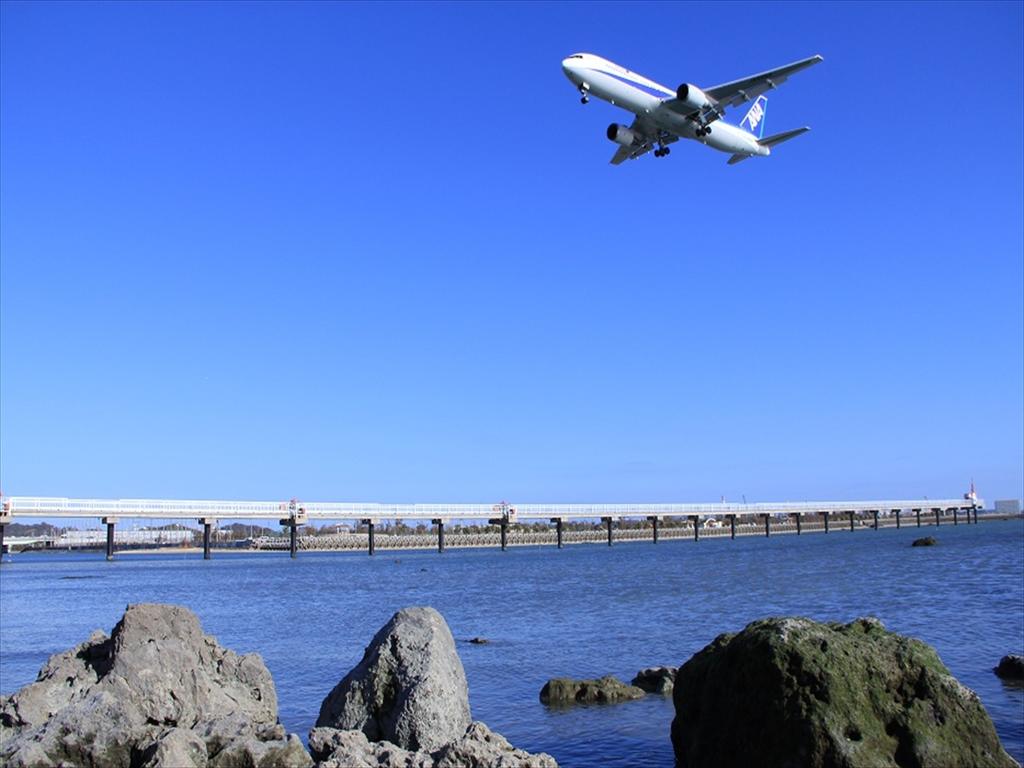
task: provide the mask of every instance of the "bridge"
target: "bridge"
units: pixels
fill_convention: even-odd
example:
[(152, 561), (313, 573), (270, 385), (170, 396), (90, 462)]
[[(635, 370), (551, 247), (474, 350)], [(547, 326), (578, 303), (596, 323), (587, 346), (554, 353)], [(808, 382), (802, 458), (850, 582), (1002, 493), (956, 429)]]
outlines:
[(297, 528), (313, 520), (352, 520), (368, 526), (368, 554), (375, 554), (375, 528), (383, 521), (428, 520), (436, 526), (439, 552), (444, 550), (444, 525), (454, 519), (499, 526), (501, 550), (507, 549), (507, 526), (520, 520), (543, 520), (555, 525), (558, 548), (563, 547), (563, 526), (566, 520), (600, 520), (605, 523), (609, 547), (613, 543), (615, 522), (625, 519), (642, 519), (650, 522), (654, 544), (658, 541), (660, 521), (676, 518), (692, 520), (695, 538), (699, 538), (700, 520), (727, 519), (734, 539), (737, 518), (762, 519), (766, 536), (770, 535), (772, 518), (783, 517), (793, 519), (800, 535), (805, 516), (821, 517), (827, 534), (831, 519), (847, 517), (851, 531), (856, 517), (870, 516), (874, 530), (879, 528), (879, 514), (895, 515), (896, 527), (900, 527), (902, 513), (910, 512), (920, 527), (922, 514), (932, 515), (937, 526), (944, 515), (958, 525), (960, 513), (966, 513), (966, 523), (978, 522), (977, 513), (985, 503), (972, 492), (959, 499), (925, 499), (756, 503), (572, 504), (395, 504), (339, 502), (168, 500), (138, 499), (101, 500), (46, 497), (11, 497), (4, 499), (0, 511), (0, 549), (2, 553), (4, 528), (16, 518), (99, 518), (106, 526), (106, 558), (113, 559), (115, 526), (119, 521), (134, 519), (189, 519), (202, 524), (204, 559), (210, 559), (211, 525), (223, 519), (275, 520), (289, 529), (289, 550), (292, 558), (297, 554)]

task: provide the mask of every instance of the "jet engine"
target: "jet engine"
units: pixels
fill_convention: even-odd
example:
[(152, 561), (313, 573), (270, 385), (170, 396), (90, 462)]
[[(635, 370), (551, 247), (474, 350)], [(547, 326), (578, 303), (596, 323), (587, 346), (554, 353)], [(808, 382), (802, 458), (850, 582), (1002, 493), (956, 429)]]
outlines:
[(620, 124), (613, 123), (608, 126), (607, 133), (607, 137), (612, 141), (623, 146), (633, 146), (641, 143), (634, 131)]
[(700, 110), (712, 104), (708, 96), (696, 86), (684, 83), (677, 90), (677, 98), (689, 108), (695, 111)]

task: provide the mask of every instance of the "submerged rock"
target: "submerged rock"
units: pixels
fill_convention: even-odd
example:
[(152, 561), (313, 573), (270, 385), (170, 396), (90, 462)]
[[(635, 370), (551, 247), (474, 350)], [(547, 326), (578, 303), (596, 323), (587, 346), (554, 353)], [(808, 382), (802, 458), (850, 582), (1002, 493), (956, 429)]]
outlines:
[(545, 684), (540, 692), (540, 699), (542, 703), (559, 706), (581, 703), (611, 703), (642, 698), (646, 694), (643, 689), (634, 685), (627, 685), (613, 676), (609, 675), (595, 680), (575, 680), (568, 678), (552, 678)]
[(860, 619), (848, 624), (824, 624), (801, 618), (775, 618), (752, 622), (740, 634), (722, 634), (678, 669), (673, 699), (676, 713), (671, 732), (678, 767), (686, 768), (764, 765), (851, 768), (874, 766), (941, 768), (956, 766), (1012, 768), (1016, 764), (1002, 748), (990, 719), (975, 694), (958, 682), (948, 671), (932, 648), (922, 642), (886, 631), (876, 619)]
[(924, 547), (933, 546), (937, 545), (937, 541), (934, 537), (928, 536), (921, 538), (915, 539), (912, 543), (912, 547)]
[[(69, 764), (93, 766), (211, 766), (237, 764), (227, 757), (230, 752), (274, 753), (274, 766), (308, 766), (311, 760), (295, 736), (288, 737), (277, 723), (277, 700), (272, 678), (257, 654), (239, 655), (220, 646), (214, 638), (203, 633), (196, 616), (186, 608), (170, 605), (142, 604), (129, 606), (109, 637), (98, 631), (78, 647), (51, 657), (40, 671), (37, 681), (8, 697), (0, 697), (0, 762), (10, 767), (34, 765)], [(269, 764), (251, 760), (248, 765)]]
[(547, 754), (531, 754), (515, 748), (481, 722), (471, 722), (467, 683), (452, 635), (442, 616), (430, 607), (413, 607), (398, 612), (375, 636), (360, 662), (323, 700), (317, 726), (309, 733), (309, 747), (317, 766), (332, 768), (557, 768), (557, 763)]
[(663, 666), (647, 668), (639, 671), (631, 682), (633, 686), (639, 687), (646, 692), (653, 693), (668, 694), (672, 692), (677, 671), (677, 667), (668, 667)]
[(1007, 680), (1020, 681), (1024, 682), (1024, 656), (1011, 654), (1003, 657), (994, 671), (1001, 678)]

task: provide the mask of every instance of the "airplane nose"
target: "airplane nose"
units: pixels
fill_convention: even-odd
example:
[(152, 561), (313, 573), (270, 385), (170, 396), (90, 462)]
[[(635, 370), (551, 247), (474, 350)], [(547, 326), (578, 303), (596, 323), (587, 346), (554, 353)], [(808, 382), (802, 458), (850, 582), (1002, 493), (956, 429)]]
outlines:
[(561, 64), (564, 74), (571, 80), (575, 82), (577, 81), (576, 72), (576, 68), (574, 64), (574, 60), (570, 58), (564, 58)]

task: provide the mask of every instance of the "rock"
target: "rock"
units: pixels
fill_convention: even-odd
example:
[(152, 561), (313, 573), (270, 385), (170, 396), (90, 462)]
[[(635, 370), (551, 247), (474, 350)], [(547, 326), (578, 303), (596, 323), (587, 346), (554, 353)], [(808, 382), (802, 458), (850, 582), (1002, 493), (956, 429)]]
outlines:
[(644, 690), (634, 685), (628, 685), (610, 675), (596, 680), (575, 680), (567, 678), (551, 678), (543, 687), (540, 693), (540, 699), (542, 703), (553, 705), (569, 705), (579, 703), (611, 703), (642, 698), (645, 694)]
[(143, 752), (144, 758), (142, 768), (206, 768), (208, 762), (206, 745), (194, 730), (182, 728), (172, 728), (165, 733), (155, 742)]
[(400, 611), (376, 634), (360, 662), (324, 699), (316, 725), (344, 730), (361, 730), (371, 742), (385, 740), (405, 749), (431, 751), (462, 737), (471, 722), (467, 681), (451, 632), (440, 613), (430, 607), (412, 607)]
[(677, 667), (660, 667), (646, 668), (638, 672), (631, 682), (635, 686), (649, 693), (655, 693), (668, 694), (672, 692), (677, 671)]
[(753, 622), (738, 634), (722, 634), (678, 669), (673, 697), (676, 714), (671, 732), (678, 768), (722, 767), (759, 765), (855, 768), (862, 766), (919, 766), (923, 768), (958, 766), (1010, 768), (1016, 764), (1002, 748), (992, 723), (976, 695), (951, 676), (932, 648), (919, 641), (888, 632), (876, 619), (860, 619), (848, 624), (823, 624), (800, 618), (774, 618)]
[(35, 682), (0, 702), (0, 726), (4, 731), (0, 762), (10, 766), (62, 764), (127, 767), (145, 763), (152, 766), (213, 766), (230, 764), (220, 753), (230, 747), (240, 749), (249, 742), (263, 744), (256, 752), (283, 750), (280, 763), (302, 767), (311, 763), (303, 749), (304, 761), (277, 723), (277, 700), (272, 678), (257, 654), (239, 655), (220, 646), (214, 638), (203, 633), (196, 616), (184, 607), (168, 605), (139, 604), (129, 606), (109, 637), (97, 631), (83, 644), (48, 659)]
[(466, 642), (472, 644), (481, 645), (488, 644), (491, 642), (487, 639), (482, 637), (473, 637)]
[(515, 748), (505, 739), (480, 722), (473, 722), (461, 738), (432, 752), (405, 750), (387, 741), (371, 742), (361, 730), (340, 730), (324, 727), (314, 728), (309, 735), (309, 746), (319, 768), (557, 768), (556, 760), (545, 753), (532, 754)]
[(327, 768), (557, 768), (557, 764), (549, 754), (531, 754), (516, 748), (481, 722), (471, 722), (466, 678), (450, 631), (442, 616), (433, 608), (419, 607), (400, 610), (374, 637), (361, 662), (324, 698), (317, 726), (309, 732), (309, 747), (316, 765)]
[(912, 543), (912, 547), (922, 547), (933, 546), (937, 545), (937, 541), (934, 537), (928, 536), (921, 538), (915, 539)]
[(1024, 681), (1024, 656), (1011, 654), (1003, 657), (996, 668), (994, 668), (995, 673), (1002, 679), (1016, 681)]

